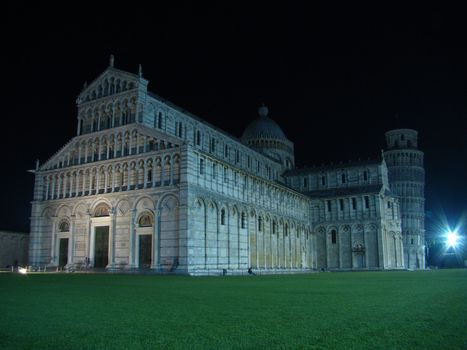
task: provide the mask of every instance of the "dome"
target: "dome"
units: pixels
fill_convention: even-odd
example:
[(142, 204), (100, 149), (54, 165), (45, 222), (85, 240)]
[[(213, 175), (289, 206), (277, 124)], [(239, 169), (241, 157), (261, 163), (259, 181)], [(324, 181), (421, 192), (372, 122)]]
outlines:
[(259, 117), (247, 126), (242, 136), (242, 140), (246, 141), (253, 139), (283, 139), (287, 140), (286, 136), (277, 123), (267, 116), (268, 114), (268, 108), (263, 105), (258, 110)]

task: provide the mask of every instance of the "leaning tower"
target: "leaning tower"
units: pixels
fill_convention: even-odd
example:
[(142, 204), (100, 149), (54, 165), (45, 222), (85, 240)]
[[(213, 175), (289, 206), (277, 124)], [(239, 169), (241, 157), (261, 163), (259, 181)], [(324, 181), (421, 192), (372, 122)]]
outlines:
[(425, 200), (424, 195), (425, 173), (423, 165), (423, 161), (424, 153), (418, 149), (417, 131), (410, 129), (395, 129), (385, 133), (387, 144), (387, 149), (384, 153), (384, 157), (389, 171), (389, 180), (391, 189), (395, 194), (399, 196), (401, 216), (402, 233), (404, 240), (404, 253), (405, 267), (409, 269), (425, 269), (425, 233), (424, 220), (425, 216), (424, 203)]

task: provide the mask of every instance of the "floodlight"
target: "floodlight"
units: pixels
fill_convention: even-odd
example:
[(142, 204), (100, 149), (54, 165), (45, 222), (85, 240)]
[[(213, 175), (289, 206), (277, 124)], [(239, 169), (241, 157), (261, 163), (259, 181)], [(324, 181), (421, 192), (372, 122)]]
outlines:
[(447, 245), (450, 247), (455, 247), (457, 245), (458, 237), (456, 233), (454, 232), (448, 232), (447, 235)]

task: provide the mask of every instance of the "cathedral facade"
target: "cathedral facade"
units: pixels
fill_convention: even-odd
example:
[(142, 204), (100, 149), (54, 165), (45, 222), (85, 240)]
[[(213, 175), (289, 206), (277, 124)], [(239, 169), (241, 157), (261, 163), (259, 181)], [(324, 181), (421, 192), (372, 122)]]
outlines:
[[(396, 146), (393, 140), (384, 156), (377, 160), (301, 169), (295, 168), (294, 145), (268, 115), (268, 107), (260, 106), (258, 118), (247, 127), (239, 140), (147, 90), (148, 82), (141, 73), (135, 74), (116, 69), (112, 58), (109, 67), (80, 93), (77, 99), (77, 135), (46, 162), (36, 167), (34, 193), (32, 205), (29, 265), (105, 269), (112, 271), (147, 271), (196, 275), (243, 274), (250, 268), (259, 273), (286, 273), (317, 270), (371, 270), (423, 268), (423, 227), (417, 222), (418, 230), (404, 230), (407, 193), (398, 189), (402, 180), (397, 155), (407, 143)], [(412, 143), (410, 152), (423, 155)], [(407, 169), (414, 172), (413, 163), (403, 163)], [(423, 183), (418, 194), (423, 203)], [(423, 168), (423, 160), (415, 165)], [(390, 168), (385, 159), (391, 158)]]

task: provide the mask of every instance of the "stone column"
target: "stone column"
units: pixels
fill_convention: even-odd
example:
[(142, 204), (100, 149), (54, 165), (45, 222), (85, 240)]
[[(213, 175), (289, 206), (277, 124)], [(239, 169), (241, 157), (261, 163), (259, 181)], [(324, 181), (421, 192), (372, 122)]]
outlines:
[(115, 269), (115, 249), (116, 231), (116, 226), (115, 222), (116, 218), (115, 208), (114, 210), (113, 208), (109, 210), (110, 219), (109, 230), (109, 262), (105, 269), (107, 269), (111, 270)]
[(128, 269), (132, 269), (136, 267), (135, 258), (136, 253), (135, 255), (136, 244), (135, 239), (136, 241), (135, 226), (136, 215), (136, 211), (135, 209), (131, 211), (130, 225), (129, 240), (129, 260)]
[(68, 262), (67, 267), (73, 267), (74, 265), (75, 245), (75, 236), (76, 232), (75, 225), (76, 216), (75, 215), (71, 215), (70, 226), (70, 234), (68, 252)]
[(88, 215), (87, 242), (87, 247), (86, 249), (88, 258), (91, 259), (91, 255), (93, 257), (92, 261), (90, 261), (91, 266), (94, 266), (94, 261), (95, 259), (94, 254), (92, 251), (92, 241), (91, 243), (92, 237), (92, 218), (91, 213), (92, 212), (88, 211)]
[(55, 264), (59, 262), (56, 261), (56, 256), (55, 252), (56, 248), (56, 234), (57, 218), (58, 217), (54, 216), (52, 218), (52, 227), (51, 244), (51, 248), (50, 259), (49, 263), (52, 265), (57, 265)]

